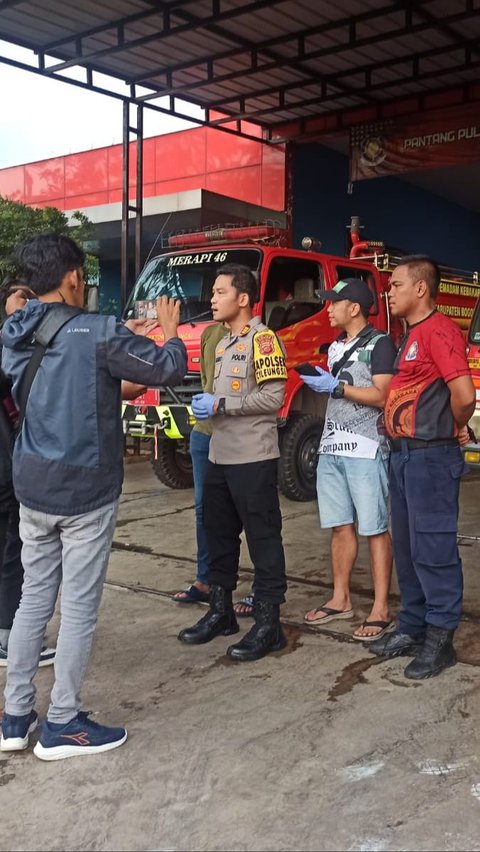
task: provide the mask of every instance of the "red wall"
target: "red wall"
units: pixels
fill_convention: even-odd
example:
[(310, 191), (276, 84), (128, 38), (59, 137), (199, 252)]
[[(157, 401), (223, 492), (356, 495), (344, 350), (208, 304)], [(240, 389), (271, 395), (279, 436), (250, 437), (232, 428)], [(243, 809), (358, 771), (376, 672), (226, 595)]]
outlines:
[[(278, 210), (285, 208), (285, 155), (283, 145), (274, 148), (253, 140), (238, 137), (210, 128), (202, 127), (146, 139), (144, 143), (144, 197), (155, 196), (187, 190), (202, 188), (247, 202)], [(0, 170), (0, 195), (35, 206), (54, 206), (63, 210), (68, 210), (121, 201), (122, 187), (122, 145), (117, 145), (76, 154), (68, 155)], [(131, 178), (132, 194), (135, 183), (135, 143), (131, 143)]]

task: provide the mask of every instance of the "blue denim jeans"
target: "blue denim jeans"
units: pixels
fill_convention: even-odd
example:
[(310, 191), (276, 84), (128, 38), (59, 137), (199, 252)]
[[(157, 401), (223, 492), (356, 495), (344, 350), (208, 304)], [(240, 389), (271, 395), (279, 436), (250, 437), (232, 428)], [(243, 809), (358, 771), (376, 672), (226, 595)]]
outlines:
[(65, 724), (75, 717), (81, 708), (80, 693), (91, 649), (116, 520), (118, 500), (94, 511), (74, 516), (55, 516), (20, 506), (20, 536), (23, 542), (22, 555), (24, 578), (22, 596), (9, 638), (7, 679), (5, 691), (5, 711), (14, 715), (27, 715), (34, 706), (36, 690), (33, 681), (37, 669), (46, 626), (54, 611), (58, 593), (61, 585), (61, 616), (55, 660), (55, 679), (47, 718), (50, 722)]
[(428, 624), (448, 630), (456, 630), (462, 613), (463, 583), (462, 565), (457, 544), (457, 527), (460, 478), (466, 469), (459, 446), (441, 446), (409, 450), (405, 444), (399, 452), (392, 452), (390, 460), (390, 490), (392, 521), (392, 534), (395, 562), (401, 598), (401, 608), (398, 621), (400, 632), (413, 634), (423, 631)]
[(211, 436), (193, 429), (190, 436), (190, 453), (192, 460), (194, 486), (197, 551), (197, 581), (209, 585), (209, 571), (208, 562), (209, 558), (206, 534), (203, 523), (203, 490), (208, 461), (209, 445)]

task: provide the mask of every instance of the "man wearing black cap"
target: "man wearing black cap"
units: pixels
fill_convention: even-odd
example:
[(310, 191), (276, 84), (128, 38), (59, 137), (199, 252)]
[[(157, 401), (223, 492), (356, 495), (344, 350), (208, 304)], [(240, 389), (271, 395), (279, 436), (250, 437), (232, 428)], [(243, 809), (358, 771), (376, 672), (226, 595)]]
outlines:
[(306, 614), (305, 621), (310, 624), (325, 624), (336, 619), (348, 619), (354, 616), (350, 595), (350, 577), (358, 551), (357, 524), (359, 534), (368, 537), (374, 592), (374, 603), (369, 616), (353, 634), (354, 638), (363, 641), (374, 641), (394, 627), (389, 613), (388, 602), (392, 568), (392, 549), (388, 525), (388, 443), (382, 429), (382, 411), (392, 375), (396, 352), (393, 342), (386, 333), (375, 330), (367, 321), (373, 302), (373, 295), (365, 281), (353, 278), (339, 281), (332, 290), (321, 291), (319, 296), (329, 302), (328, 315), (332, 327), (340, 329), (342, 334), (329, 346), (328, 357), (329, 372), (317, 367), (318, 376), (302, 375), (302, 379), (312, 390), (329, 394), (324, 429), (320, 443), (317, 476), (317, 493), (322, 528), (332, 528), (331, 550), (334, 590), (331, 599)]

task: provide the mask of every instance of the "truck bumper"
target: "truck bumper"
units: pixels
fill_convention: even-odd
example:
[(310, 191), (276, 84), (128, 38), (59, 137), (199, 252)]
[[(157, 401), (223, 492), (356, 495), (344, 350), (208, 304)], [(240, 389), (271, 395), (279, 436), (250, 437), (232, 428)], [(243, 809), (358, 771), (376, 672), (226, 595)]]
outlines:
[(188, 437), (195, 423), (195, 419), (190, 406), (180, 405), (136, 406), (125, 402), (122, 406), (122, 418), (124, 434), (137, 437), (157, 437), (161, 431), (167, 438), (177, 440)]

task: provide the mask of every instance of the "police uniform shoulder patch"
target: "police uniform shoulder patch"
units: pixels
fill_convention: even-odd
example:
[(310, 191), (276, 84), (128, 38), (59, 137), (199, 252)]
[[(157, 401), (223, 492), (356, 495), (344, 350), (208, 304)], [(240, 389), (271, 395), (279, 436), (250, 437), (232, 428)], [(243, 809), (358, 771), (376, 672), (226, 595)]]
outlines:
[(287, 372), (284, 353), (276, 335), (271, 329), (266, 329), (257, 332), (254, 336), (253, 341), (253, 357), (256, 383), (260, 384), (265, 381), (272, 380), (287, 380)]

